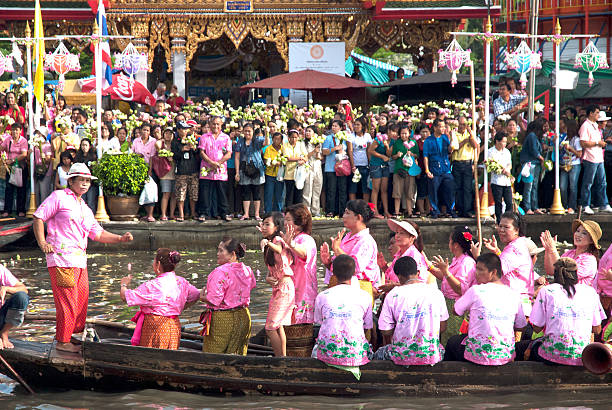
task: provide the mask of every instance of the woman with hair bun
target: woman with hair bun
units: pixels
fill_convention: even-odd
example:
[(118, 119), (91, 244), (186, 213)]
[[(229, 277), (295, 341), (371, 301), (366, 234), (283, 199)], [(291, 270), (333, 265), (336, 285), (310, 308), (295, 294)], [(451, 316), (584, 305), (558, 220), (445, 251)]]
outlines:
[(554, 283), (544, 287), (539, 291), (530, 316), (530, 321), (535, 332), (544, 331), (544, 336), (531, 343), (525, 358), (529, 360), (558, 364), (578, 366), (582, 365), (582, 351), (591, 341), (591, 333), (598, 334), (601, 330), (601, 323), (606, 317), (595, 290), (592, 286), (580, 282), (578, 270), (580, 265), (573, 259), (568, 257), (561, 257), (554, 262)]
[[(338, 232), (336, 236), (331, 238), (332, 248), (335, 257), (342, 254), (347, 254), (355, 259), (355, 276), (360, 283), (360, 287), (373, 296), (373, 288), (382, 285), (380, 269), (377, 263), (377, 256), (378, 250), (376, 241), (370, 234), (367, 224), (374, 216), (374, 212), (368, 203), (362, 199), (348, 201), (343, 216), (344, 229)], [(325, 242), (321, 247), (321, 260), (326, 269), (325, 283), (333, 285), (335, 281), (330, 281), (332, 274), (330, 267), (333, 259), (331, 255), (329, 245)], [(348, 228), (349, 233), (345, 234)]]
[(146, 347), (175, 350), (179, 347), (181, 331), (181, 326), (178, 317), (185, 307), (197, 302), (200, 291), (185, 279), (176, 275), (175, 269), (181, 258), (179, 252), (164, 248), (159, 248), (153, 263), (153, 268), (157, 277), (142, 284), (136, 289), (127, 289), (133, 277), (129, 275), (121, 279), (121, 298), (130, 306), (141, 306), (139, 311), (132, 320), (137, 323), (132, 340), (132, 345)]
[(208, 276), (206, 288), (202, 289), (200, 299), (206, 304), (206, 309), (201, 316), (201, 322), (204, 326), (203, 333), (203, 352), (246, 355), (251, 329), (251, 319), (249, 309), (251, 291), (256, 285), (255, 277), (251, 268), (238, 260), (245, 256), (246, 246), (233, 238), (226, 238), (220, 242), (217, 251), (217, 262), (219, 266), (212, 271)]

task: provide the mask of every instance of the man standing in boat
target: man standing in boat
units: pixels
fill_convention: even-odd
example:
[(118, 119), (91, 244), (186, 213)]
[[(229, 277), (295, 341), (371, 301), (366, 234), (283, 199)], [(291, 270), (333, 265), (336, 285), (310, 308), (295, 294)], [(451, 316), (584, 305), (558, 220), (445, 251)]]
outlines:
[(0, 265), (0, 349), (13, 348), (14, 346), (8, 339), (9, 330), (15, 327), (19, 327), (23, 322), (25, 313), (29, 302), (27, 287), (15, 277), (4, 265)]
[[(56, 337), (58, 350), (76, 352), (81, 348), (69, 342), (71, 336), (84, 330), (86, 318), (89, 292), (86, 251), (88, 238), (104, 243), (119, 243), (134, 240), (130, 232), (120, 235), (113, 234), (104, 230), (95, 219), (92, 211), (81, 198), (90, 188), (92, 179), (96, 179), (84, 163), (76, 163), (70, 168), (67, 178), (69, 188), (54, 191), (39, 207), (34, 214), (33, 228), (39, 247), (46, 255), (47, 265), (50, 276), (56, 310)], [(44, 223), (47, 222), (47, 235), (45, 238)]]

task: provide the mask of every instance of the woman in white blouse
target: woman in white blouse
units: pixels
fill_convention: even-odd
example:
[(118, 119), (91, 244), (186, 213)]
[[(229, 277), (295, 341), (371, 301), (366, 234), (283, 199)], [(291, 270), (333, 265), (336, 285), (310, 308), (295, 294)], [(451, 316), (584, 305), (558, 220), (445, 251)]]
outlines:
[(512, 192), (511, 185), (514, 179), (511, 173), (512, 165), (511, 154), (506, 147), (507, 143), (507, 136), (505, 132), (501, 131), (496, 134), (494, 138), (495, 145), (488, 150), (488, 158), (497, 162), (503, 169), (499, 172), (491, 172), (491, 189), (495, 204), (495, 211), (496, 221), (499, 223), (502, 212), (502, 198), (505, 203), (507, 211), (512, 211)]

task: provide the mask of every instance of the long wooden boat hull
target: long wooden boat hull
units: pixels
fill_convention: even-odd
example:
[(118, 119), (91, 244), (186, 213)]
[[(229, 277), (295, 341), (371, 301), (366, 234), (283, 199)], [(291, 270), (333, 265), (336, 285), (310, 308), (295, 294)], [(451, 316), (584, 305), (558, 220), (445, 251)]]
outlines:
[(433, 366), (397, 366), (387, 361), (374, 361), (361, 367), (361, 380), (357, 381), (352, 374), (328, 366), (317, 360), (308, 358), (282, 358), (255, 356), (239, 356), (203, 353), (195, 350), (183, 349), (173, 351), (129, 346), (125, 341), (111, 342), (84, 342), (82, 354), (62, 353), (54, 349), (52, 344), (13, 340), (16, 349), (3, 350), (2, 354), (27, 382), (35, 386), (55, 386), (74, 389), (121, 390), (155, 388), (182, 391), (216, 393), (220, 392), (310, 394), (352, 396), (381, 395), (420, 396), (478, 394), (550, 390), (589, 391), (610, 390), (612, 386), (612, 374), (594, 375), (580, 367), (551, 366), (533, 362), (514, 362), (504, 366), (482, 366), (461, 362), (443, 362)]
[(1, 248), (18, 240), (25, 236), (31, 229), (32, 223), (32, 219), (18, 218), (19, 219), (11, 218), (5, 218), (2, 220), (0, 220), (0, 248)]

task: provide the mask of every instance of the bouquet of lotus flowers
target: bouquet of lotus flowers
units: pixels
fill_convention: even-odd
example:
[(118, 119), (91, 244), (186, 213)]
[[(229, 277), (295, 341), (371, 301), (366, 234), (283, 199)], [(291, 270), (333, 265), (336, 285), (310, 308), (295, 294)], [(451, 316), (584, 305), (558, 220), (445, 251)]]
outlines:
[(412, 140), (408, 140), (410, 141), (404, 141), (403, 145), (409, 150), (415, 146), (416, 145), (414, 141)]
[(11, 80), (10, 79), (9, 83), (12, 87), (12, 90), (15, 94), (17, 98), (18, 98), (26, 94), (27, 90), (28, 82), (26, 78), (22, 77), (18, 77), (17, 79)]
[(496, 160), (492, 158), (489, 158), (485, 163), (487, 171), (492, 173), (499, 174), (503, 174), (504, 170), (504, 168), (502, 164), (501, 164)]
[(549, 160), (546, 160), (544, 163), (544, 169), (547, 171), (552, 171), (554, 167), (553, 161)]
[(42, 135), (38, 133), (33, 136), (33, 137), (30, 142), (30, 147), (33, 148), (37, 148), (42, 149), (42, 147), (46, 142), (46, 138)]
[(2, 151), (0, 154), (0, 160), (3, 160), (1, 161), (6, 162), (7, 158), (7, 156), (6, 152)]
[(310, 140), (310, 143), (314, 145), (319, 145), (324, 143), (325, 139), (325, 137), (324, 136), (320, 136), (315, 134)]
[(198, 143), (197, 142), (197, 137), (193, 134), (188, 134), (188, 135), (182, 138), (181, 142), (186, 145), (190, 145), (193, 147), (197, 147)]
[(518, 204), (520, 204), (522, 202), (523, 198), (523, 196), (518, 192), (514, 192), (513, 195), (513, 200)]
[(135, 114), (131, 114), (125, 122), (126, 129), (127, 129), (129, 134), (131, 134), (135, 128), (139, 127), (144, 123), (140, 120), (138, 118)]
[(546, 106), (538, 101), (535, 101), (533, 105), (534, 111), (534, 112), (538, 113), (543, 111), (545, 107)]
[(7, 115), (3, 115), (5, 116), (0, 116), (0, 127), (6, 127), (15, 123), (14, 119), (11, 116)]
[(383, 143), (389, 139), (388, 135), (387, 134), (379, 133), (376, 136), (376, 137), (379, 141)]
[(271, 166), (286, 165), (287, 161), (287, 157), (286, 157), (279, 153), (276, 157), (272, 158), (268, 158), (266, 162), (266, 166)]
[(173, 155), (172, 151), (165, 149), (160, 149), (158, 152), (158, 157), (164, 158), (168, 158), (173, 157)]
[(109, 150), (108, 150), (104, 152), (104, 155), (119, 155), (126, 154), (123, 152), (119, 149), (114, 148)]
[(115, 110), (111, 111), (113, 112), (115, 118), (123, 122), (123, 121), (127, 120), (128, 117), (127, 114), (126, 114), (119, 110)]
[(503, 123), (504, 127), (511, 118), (512, 118), (510, 115), (506, 114), (502, 114), (498, 116), (497, 119), (501, 121)]
[(352, 180), (353, 183), (357, 183), (361, 181), (362, 176), (358, 169), (356, 169), (353, 175)]
[(57, 116), (55, 119), (55, 124), (56, 128), (61, 129), (59, 130), (67, 128), (68, 129), (72, 129), (72, 122), (70, 117), (68, 116)]
[(200, 172), (200, 176), (203, 177), (209, 176), (208, 175), (210, 171), (208, 168), (204, 167), (202, 168), (201, 168)]

